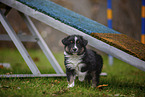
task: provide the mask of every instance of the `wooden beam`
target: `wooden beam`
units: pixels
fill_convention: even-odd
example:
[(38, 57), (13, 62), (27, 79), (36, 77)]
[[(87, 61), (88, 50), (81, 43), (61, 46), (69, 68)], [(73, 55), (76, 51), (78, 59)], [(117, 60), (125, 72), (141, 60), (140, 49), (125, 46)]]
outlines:
[[(36, 42), (38, 40), (35, 36), (27, 35), (17, 35), (22, 42)], [(6, 34), (0, 34), (0, 41), (12, 41), (10, 37)]]
[[(11, 74), (7, 75), (0, 75), (0, 78), (6, 78), (15, 77), (13, 78), (17, 77), (21, 78), (22, 77), (66, 77), (66, 74), (42, 74), (38, 75), (30, 74)], [(107, 76), (107, 73), (101, 73), (100, 76)]]

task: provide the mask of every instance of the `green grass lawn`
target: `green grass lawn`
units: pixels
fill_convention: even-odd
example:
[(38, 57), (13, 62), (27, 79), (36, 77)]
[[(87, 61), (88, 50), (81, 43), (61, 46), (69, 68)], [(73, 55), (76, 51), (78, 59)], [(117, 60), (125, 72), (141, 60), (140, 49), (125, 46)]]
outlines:
[[(1, 78), (0, 81), (0, 97), (22, 97), (20, 96), (29, 97), (35, 97), (33, 96), (39, 97), (44, 96), (48, 97), (53, 96), (61, 96), (68, 97), (66, 96), (77, 97), (95, 97), (101, 96), (99, 97), (106, 96), (117, 96), (144, 97), (145, 95), (145, 72), (142, 71), (117, 59), (114, 59), (114, 63), (113, 66), (109, 66), (108, 63), (107, 56), (103, 54), (104, 63), (103, 72), (105, 72), (109, 75), (106, 77), (101, 77), (100, 80), (100, 84), (107, 84), (108, 86), (100, 88), (100, 89), (96, 88), (92, 88), (91, 85), (85, 82), (79, 82), (77, 78), (75, 82), (75, 87), (67, 89), (67, 80), (65, 77), (59, 78), (11, 78), (5, 79), (7, 78)], [(0, 74), (31, 74), (31, 72), (26, 64), (17, 50), (13, 49), (0, 49), (0, 63), (10, 63), (12, 68), (11, 69), (1, 68), (0, 69)], [(44, 55), (40, 50), (29, 50), (29, 53), (35, 62), (37, 66), (42, 74), (54, 74), (55, 72), (47, 59)], [(58, 61), (65, 72), (65, 69), (63, 63), (64, 58), (63, 57), (63, 52), (61, 53), (54, 53), (55, 56)]]

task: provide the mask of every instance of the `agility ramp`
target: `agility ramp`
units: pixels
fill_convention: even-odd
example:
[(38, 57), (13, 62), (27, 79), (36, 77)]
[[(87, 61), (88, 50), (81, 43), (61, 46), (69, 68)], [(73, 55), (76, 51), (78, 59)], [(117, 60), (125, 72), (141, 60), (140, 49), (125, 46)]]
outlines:
[[(48, 0), (0, 0), (0, 2), (4, 4), (21, 12), (22, 16), (26, 21), (27, 24), (31, 31), (31, 32), (38, 32), (29, 17), (30, 16), (42, 22), (47, 24), (52, 27), (60, 31), (70, 35), (74, 34), (78, 34), (83, 36), (89, 41), (89, 45), (90, 45), (94, 47), (123, 61), (144, 71), (145, 71), (145, 45), (126, 36), (99, 23), (76, 13), (67, 9)], [(51, 60), (51, 55), (50, 57), (48, 52), (48, 57), (49, 61), (51, 61), (52, 65), (58, 74), (63, 74), (63, 73), (59, 67), (60, 66), (53, 64), (57, 62), (55, 62)], [(1, 21), (3, 26), (8, 26), (4, 15), (3, 16), (1, 11), (1, 17), (0, 21)], [(127, 49), (131, 47), (129, 45), (130, 43), (135, 44), (133, 43), (139, 44), (134, 47), (138, 48), (133, 50), (131, 49)], [(35, 42), (35, 40), (41, 40), (40, 35), (37, 33), (39, 35), (34, 34), (32, 35), (37, 36), (37, 38), (33, 38)], [(125, 39), (121, 36), (125, 36), (128, 39), (130, 39), (130, 41), (125, 41), (125, 43), (121, 40)], [(43, 49), (41, 50), (45, 49), (46, 43), (44, 47), (39, 46)], [(40, 72), (39, 72), (34, 75), (41, 75)], [(135, 51), (139, 50), (139, 53)], [(128, 46), (124, 45), (128, 44)], [(117, 44), (116, 42), (117, 39)]]

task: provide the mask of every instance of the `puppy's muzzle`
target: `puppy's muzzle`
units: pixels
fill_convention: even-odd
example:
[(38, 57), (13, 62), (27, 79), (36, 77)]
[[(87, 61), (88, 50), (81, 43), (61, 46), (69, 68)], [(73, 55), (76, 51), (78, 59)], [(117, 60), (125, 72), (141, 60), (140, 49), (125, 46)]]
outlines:
[(77, 50), (77, 48), (73, 48), (73, 51), (76, 52)]
[(73, 49), (72, 47), (73, 53), (77, 53), (78, 52), (78, 48), (77, 47), (73, 47)]

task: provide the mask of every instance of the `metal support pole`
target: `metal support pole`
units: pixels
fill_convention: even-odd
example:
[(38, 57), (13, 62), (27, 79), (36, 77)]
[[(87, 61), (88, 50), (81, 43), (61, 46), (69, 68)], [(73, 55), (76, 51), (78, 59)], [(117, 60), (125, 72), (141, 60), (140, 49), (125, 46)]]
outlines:
[(7, 32), (11, 39), (14, 43), (20, 53), (24, 59), (31, 71), (34, 75), (40, 75), (41, 74), (37, 67), (30, 56), (22, 43), (19, 38), (16, 34), (15, 32), (9, 23), (4, 15), (0, 9), (0, 20), (2, 24)]
[(144, 45), (145, 43), (145, 0), (142, 0), (142, 12), (141, 10), (142, 14), (141, 12), (142, 20), (142, 30), (141, 41)]
[(48, 47), (44, 40), (43, 39), (35, 26), (31, 20), (28, 16), (22, 13), (19, 14), (23, 17), (23, 18), (27, 25), (31, 33), (35, 36), (36, 36), (38, 41), (37, 42), (40, 47), (46, 56), (49, 61), (53, 67), (57, 74), (64, 74), (63, 70), (62, 69), (53, 55), (51, 51)]
[[(112, 28), (112, 0), (107, 0), (107, 12), (108, 26), (110, 28)], [(113, 64), (113, 56), (109, 55), (108, 54), (108, 58), (109, 62), (108, 61), (109, 65), (111, 65)]]

